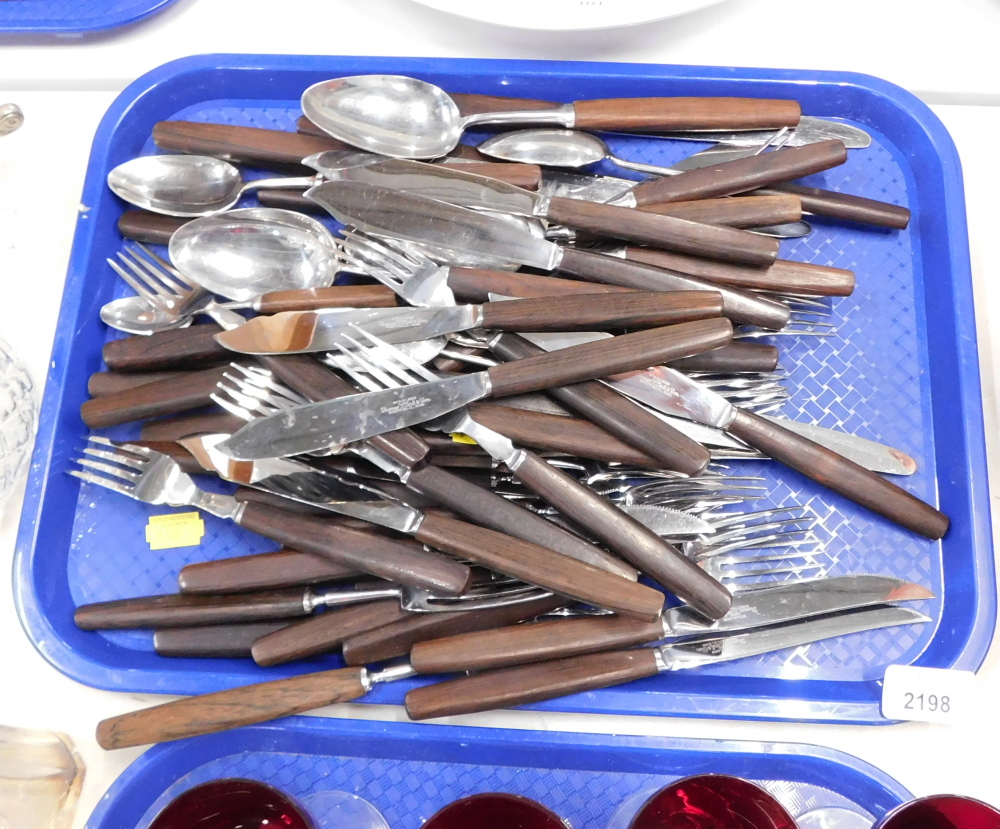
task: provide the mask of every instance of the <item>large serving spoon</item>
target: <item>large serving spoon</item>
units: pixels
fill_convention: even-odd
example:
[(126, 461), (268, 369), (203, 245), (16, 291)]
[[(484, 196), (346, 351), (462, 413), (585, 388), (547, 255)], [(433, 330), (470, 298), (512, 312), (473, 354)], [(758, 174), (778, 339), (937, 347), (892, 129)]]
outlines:
[(301, 104), (304, 114), (316, 125), (334, 137), (359, 148), (389, 156), (421, 159), (438, 158), (456, 147), (465, 128), (481, 124), (546, 124), (569, 128), (655, 131), (697, 129), (757, 130), (796, 126), (802, 113), (797, 101), (732, 98), (635, 98), (575, 102), (552, 109), (479, 113), (462, 117), (455, 102), (439, 87), (418, 79), (391, 75), (362, 75), (324, 81), (311, 86), (303, 93)]

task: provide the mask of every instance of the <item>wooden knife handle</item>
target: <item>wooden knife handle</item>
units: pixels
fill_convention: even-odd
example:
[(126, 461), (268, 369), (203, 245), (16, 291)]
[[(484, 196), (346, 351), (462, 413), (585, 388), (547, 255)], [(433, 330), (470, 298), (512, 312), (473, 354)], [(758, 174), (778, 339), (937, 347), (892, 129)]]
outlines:
[(911, 214), (907, 208), (879, 201), (837, 192), (790, 183), (780, 183), (759, 192), (768, 195), (772, 193), (793, 194), (800, 199), (803, 211), (810, 214), (843, 220), (897, 229), (907, 228)]
[(178, 443), (171, 441), (151, 441), (137, 440), (130, 443), (144, 447), (168, 456), (178, 464), (183, 472), (190, 474), (203, 474), (207, 471), (192, 454), (184, 447)]
[(565, 247), (558, 270), (585, 280), (619, 285), (645, 291), (654, 290), (668, 291), (685, 290), (716, 290), (721, 294), (723, 302), (723, 314), (736, 322), (751, 324), (774, 330), (784, 327), (791, 315), (788, 307), (778, 302), (759, 296), (748, 291), (699, 278), (695, 276), (613, 256)]
[(572, 618), (544, 621), (476, 632), (466, 632), (448, 637), (416, 643), (410, 653), (410, 664), (421, 674), (479, 671), (552, 660), (596, 652), (620, 649), (661, 639), (665, 635), (661, 620), (650, 622), (611, 616), (606, 617)]
[(159, 656), (183, 658), (251, 658), (251, 645), (255, 640), (291, 625), (291, 620), (204, 626), (184, 628), (171, 628), (154, 631), (154, 650)]
[(824, 447), (791, 432), (779, 425), (748, 412), (737, 409), (735, 417), (727, 429), (730, 433), (772, 458), (781, 462), (820, 484), (903, 527), (931, 539), (939, 539), (948, 531), (949, 519), (943, 513), (878, 475)]
[(471, 611), (411, 613), (408, 617), (345, 639), (342, 645), (343, 657), (347, 665), (358, 666), (406, 655), (417, 642), (449, 636), (462, 632), (476, 631), (511, 625), (549, 612), (567, 604), (567, 599), (557, 596), (553, 596), (501, 607)]
[(154, 382), (175, 377), (184, 376), (187, 372), (177, 371), (149, 372), (129, 374), (104, 371), (92, 374), (88, 381), (88, 392), (92, 398), (130, 390)]
[[(596, 381), (585, 382), (552, 388), (547, 393), (572, 411), (581, 415), (657, 461), (665, 468), (693, 476), (701, 474), (710, 462), (710, 453), (701, 445), (632, 401)], [(506, 334), (492, 342), (491, 351), (506, 361), (519, 361), (545, 354), (544, 350), (522, 337)]]
[(226, 596), (204, 596), (164, 595), (111, 601), (82, 605), (74, 613), (75, 624), (82, 630), (185, 627), (207, 624), (225, 624), (304, 616), (307, 612), (304, 605), (304, 592), (301, 588)]
[(185, 594), (219, 594), (308, 585), (354, 578), (361, 574), (357, 568), (321, 556), (284, 548), (277, 551), (190, 564), (183, 567), (178, 574), (179, 589)]
[(781, 149), (729, 161), (638, 184), (631, 191), (638, 206), (719, 197), (748, 191), (812, 174), (843, 164), (847, 158), (847, 148), (841, 140), (833, 139), (788, 149)]
[(165, 216), (142, 210), (130, 210), (123, 213), (118, 220), (118, 228), (121, 235), (125, 238), (149, 244), (167, 245), (175, 231), (193, 219), (187, 218)]
[(107, 750), (164, 742), (216, 732), (288, 716), (361, 697), (367, 692), (366, 673), (361, 668), (343, 668), (251, 685), (204, 695), (186, 698), (103, 720), (97, 727), (96, 737), (99, 744)]
[(741, 198), (717, 198), (644, 205), (639, 210), (673, 216), (690, 221), (741, 228), (753, 228), (801, 221), (802, 215), (802, 205), (797, 196), (787, 194), (771, 196), (748, 196)]
[(507, 296), (526, 297), (540, 297), (631, 292), (630, 288), (552, 277), (541, 276), (505, 271), (497, 271), (455, 267), (450, 267), (447, 283), (458, 299), (465, 302), (488, 302), (490, 293)]
[(777, 347), (763, 343), (742, 341), (732, 343), (722, 348), (691, 357), (669, 362), (669, 366), (678, 370), (696, 372), (720, 372), (733, 373), (756, 372), (766, 373), (774, 371), (777, 367), (779, 354)]
[(472, 573), (469, 567), (439, 554), (423, 550), (419, 545), (345, 527), (335, 520), (305, 515), (295, 514), (263, 504), (246, 503), (239, 524), (294, 549), (323, 556), (368, 573), (402, 584), (424, 588), (450, 595), (459, 595), (471, 585)]
[(655, 365), (674, 359), (691, 356), (728, 344), (732, 338), (732, 324), (722, 318), (697, 321), (631, 333), (608, 339), (578, 345), (565, 349), (495, 366), (488, 369), (493, 397), (502, 397), (564, 385)]
[(754, 130), (796, 126), (802, 113), (798, 102), (789, 100), (724, 97), (664, 97), (591, 100), (574, 102), (575, 128), (583, 130), (597, 129), (639, 131), (726, 130)]
[(414, 689), (407, 693), (405, 701), (407, 712), (411, 719), (418, 720), (484, 711), (526, 704), (565, 695), (617, 685), (655, 675), (658, 671), (653, 648), (593, 654), (489, 672)]
[(185, 415), (145, 421), (141, 427), (140, 434), (141, 440), (162, 442), (175, 441), (197, 434), (231, 434), (244, 425), (245, 421), (227, 412), (219, 411), (206, 414)]
[(551, 551), (532, 543), (464, 522), (428, 513), (415, 534), (417, 540), (458, 556), (474, 561), (496, 571), (545, 588), (561, 595), (613, 610), (621, 614), (649, 620), (656, 618), (662, 609), (663, 597), (658, 591), (580, 561), (553, 555)]
[(394, 307), (398, 304), (396, 295), (390, 288), (380, 285), (361, 285), (357, 286), (335, 286), (264, 293), (256, 304), (256, 310), (263, 314), (271, 314), (288, 311), (306, 311), (327, 308), (347, 308)]
[(288, 210), (314, 215), (330, 215), (316, 203), (305, 197), (303, 190), (269, 189), (256, 190), (255, 195), (260, 206)]
[(618, 330), (656, 327), (722, 316), (722, 300), (719, 292), (701, 291), (678, 292), (627, 292), (609, 296), (588, 294), (562, 296), (557, 304), (549, 296), (483, 303), (483, 328), (507, 331), (571, 331)]
[(637, 580), (638, 574), (634, 568), (554, 523), (476, 484), (440, 467), (427, 466), (411, 471), (406, 480), (407, 486), (431, 498), (438, 503), (482, 526), (540, 546), (573, 559), (587, 563), (633, 581)]
[[(561, 197), (551, 197), (546, 217), (555, 222), (592, 233), (600, 237), (612, 237), (724, 261), (730, 261), (764, 268), (773, 263), (777, 257), (779, 246), (778, 240), (734, 228), (696, 222), (665, 215), (611, 205)], [(664, 180), (672, 183), (678, 176)]]
[(330, 610), (260, 638), (253, 643), (251, 650), (254, 661), (261, 666), (272, 666), (329, 652), (339, 647), (346, 638), (406, 618), (409, 614), (401, 608), (398, 600), (392, 599)]
[(220, 327), (213, 323), (194, 325), (189, 328), (158, 332), (148, 336), (134, 336), (108, 342), (103, 346), (102, 357), (108, 369), (120, 372), (141, 372), (198, 368), (231, 361), (234, 355), (215, 341), (214, 336), (222, 331)]
[(186, 411), (211, 403), (210, 395), (216, 391), (217, 385), (228, 369), (224, 365), (154, 382), (132, 389), (87, 400), (81, 405), (80, 414), (85, 424), (92, 429), (102, 428), (142, 419)]
[[(531, 191), (536, 191), (541, 183), (542, 171), (539, 165), (502, 163), (490, 160), (469, 161), (462, 164), (460, 168), (463, 172), (485, 176)], [(322, 215), (326, 212), (303, 195), (301, 190), (265, 189), (257, 192), (258, 201), (265, 206), (296, 210), (313, 214)]]
[(701, 614), (712, 620), (719, 619), (728, 611), (732, 601), (732, 595), (725, 587), (674, 547), (600, 495), (554, 467), (532, 452), (522, 449), (517, 458), (507, 464), (516, 478), (559, 510), (565, 517), (588, 530), (650, 578), (677, 596)]

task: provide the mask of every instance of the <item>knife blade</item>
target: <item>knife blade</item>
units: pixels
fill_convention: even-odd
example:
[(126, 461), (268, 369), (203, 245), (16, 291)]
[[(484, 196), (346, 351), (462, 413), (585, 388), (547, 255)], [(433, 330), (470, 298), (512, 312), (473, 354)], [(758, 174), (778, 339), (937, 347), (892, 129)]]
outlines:
[[(783, 146), (792, 147), (833, 139), (839, 139), (849, 148), (867, 148), (871, 143), (871, 135), (861, 128), (848, 123), (812, 116), (801, 116), (797, 126), (789, 131), (787, 139), (783, 141)], [(776, 130), (760, 130), (756, 131), (708, 131), (704, 132), (680, 131), (657, 134), (661, 138), (679, 140), (715, 142), (751, 148), (754, 152), (774, 137)]]

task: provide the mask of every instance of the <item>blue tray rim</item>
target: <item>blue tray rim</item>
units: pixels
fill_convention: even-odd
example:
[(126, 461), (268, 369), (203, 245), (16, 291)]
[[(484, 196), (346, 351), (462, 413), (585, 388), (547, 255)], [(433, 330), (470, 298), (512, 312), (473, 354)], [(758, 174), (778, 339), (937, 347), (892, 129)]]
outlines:
[(6, 19), (2, 5), (0, 5), (0, 34), (52, 34), (57, 36), (71, 36), (102, 32), (124, 27), (133, 24), (162, 11), (168, 6), (173, 4), (177, 0), (147, 0), (146, 5), (140, 5), (110, 13), (98, 20), (85, 23), (71, 16), (61, 19), (40, 20), (36, 23), (22, 22), (13, 23)]
[[(41, 508), (52, 459), (55, 430), (75, 315), (83, 296), (83, 277), (94, 240), (87, 212), (81, 212), (77, 225), (40, 418), (38, 434), (19, 529), (14, 561), (15, 605), (22, 625), (40, 653), (57, 669), (80, 682), (103, 689), (158, 693), (192, 693), (175, 677), (168, 688), (144, 669), (112, 669), (88, 660), (63, 643), (39, 607), (31, 577), (31, 562), (36, 536), (35, 520)], [(958, 280), (971, 286), (971, 271), (961, 167), (956, 146), (937, 116), (913, 94), (884, 80), (859, 73), (655, 64), (380, 57), (376, 59), (394, 64), (402, 72), (418, 73), (476, 67), (475, 75), (516, 70), (522, 76), (548, 76), (556, 65), (564, 76), (608, 77), (671, 76), (731, 82), (769, 80), (805, 84), (825, 83), (857, 88), (887, 99), (903, 109), (928, 136), (937, 151), (944, 171), (946, 208), (942, 213), (952, 224), (947, 254)], [(109, 107), (95, 135), (81, 203), (94, 203), (104, 184), (106, 146), (123, 116), (163, 81), (214, 69), (317, 70), (317, 62), (364, 60), (364, 56), (316, 56), (233, 54), (208, 54), (181, 58), (159, 66), (130, 84)], [(965, 468), (969, 471), (973, 527), (968, 528), (976, 549), (993, 550), (985, 454), (985, 432), (981, 405), (965, 406), (961, 425), (966, 437)], [(996, 575), (992, 555), (974, 557), (978, 612), (961, 648), (947, 667), (975, 671), (984, 661), (995, 631), (997, 615)], [(981, 401), (981, 391), (971, 287), (969, 291), (953, 293), (955, 317), (964, 334), (955, 342), (959, 358), (959, 383), (964, 401)], [(656, 714), (653, 710), (635, 710), (634, 700), (615, 696), (615, 689), (608, 689), (602, 703), (590, 696), (577, 696), (569, 707), (556, 700), (528, 707), (541, 710), (570, 710), (587, 713)], [(847, 721), (868, 724), (890, 724), (880, 716), (862, 713), (860, 707)], [(801, 719), (813, 722), (845, 722), (831, 713)], [(387, 702), (373, 693), (371, 702)], [(688, 716), (714, 716), (708, 711)]]

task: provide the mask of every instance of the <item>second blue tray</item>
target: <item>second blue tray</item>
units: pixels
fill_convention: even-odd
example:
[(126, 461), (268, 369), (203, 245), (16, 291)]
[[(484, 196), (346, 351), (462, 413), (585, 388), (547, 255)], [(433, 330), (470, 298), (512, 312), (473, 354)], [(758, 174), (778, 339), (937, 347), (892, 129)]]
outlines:
[(72, 35), (101, 32), (128, 25), (163, 10), (176, 0), (1, 0), (0, 5), (0, 33)]

